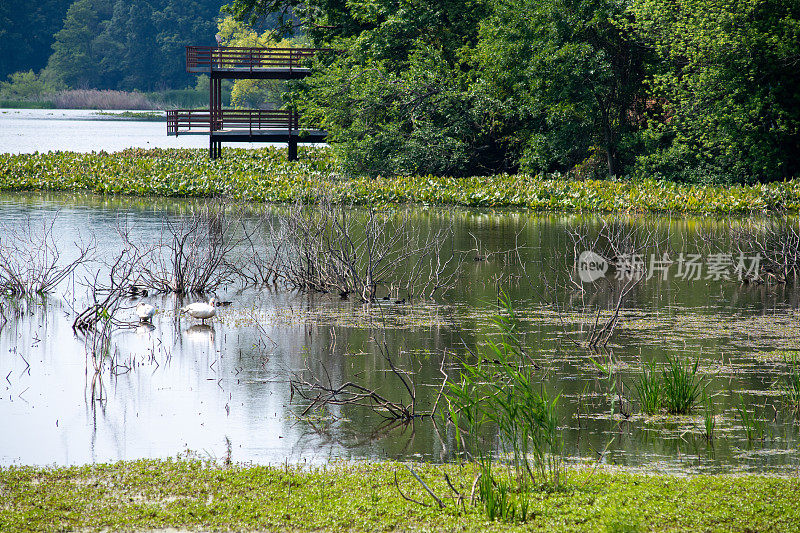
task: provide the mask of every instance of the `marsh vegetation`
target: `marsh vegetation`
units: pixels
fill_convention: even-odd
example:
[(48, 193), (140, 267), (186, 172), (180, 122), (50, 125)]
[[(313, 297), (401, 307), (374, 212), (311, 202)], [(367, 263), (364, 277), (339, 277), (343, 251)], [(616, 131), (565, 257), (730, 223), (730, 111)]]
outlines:
[(126, 195), (206, 198), (222, 196), (238, 201), (292, 202), (314, 203), (320, 190), (335, 203), (369, 205), (417, 203), (491, 208), (514, 207), (541, 211), (610, 213), (771, 214), (800, 211), (800, 181), (794, 180), (756, 185), (690, 185), (652, 179), (601, 180), (597, 179), (577, 179), (562, 173), (500, 174), (459, 177), (418, 174), (383, 175), (374, 177), (360, 175), (344, 176), (331, 149), (301, 148), (298, 162), (287, 162), (285, 149), (270, 148), (255, 150), (225, 148), (223, 159), (213, 162), (207, 159), (207, 150), (169, 149), (129, 149), (111, 153), (103, 152), (82, 154), (71, 152), (20, 154), (0, 154), (0, 191), (68, 191)]

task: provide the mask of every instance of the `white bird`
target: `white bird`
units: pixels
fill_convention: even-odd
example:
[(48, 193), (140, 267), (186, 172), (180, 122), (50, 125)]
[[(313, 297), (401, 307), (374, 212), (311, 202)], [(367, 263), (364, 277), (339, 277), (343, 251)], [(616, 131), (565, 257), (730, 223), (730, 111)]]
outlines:
[(154, 315), (157, 309), (152, 305), (140, 301), (136, 308), (136, 312), (141, 322), (149, 322)]
[(194, 318), (201, 319), (204, 324), (206, 319), (210, 319), (216, 315), (216, 300), (213, 296), (208, 303), (202, 302), (196, 302), (181, 308), (181, 311), (186, 313)]

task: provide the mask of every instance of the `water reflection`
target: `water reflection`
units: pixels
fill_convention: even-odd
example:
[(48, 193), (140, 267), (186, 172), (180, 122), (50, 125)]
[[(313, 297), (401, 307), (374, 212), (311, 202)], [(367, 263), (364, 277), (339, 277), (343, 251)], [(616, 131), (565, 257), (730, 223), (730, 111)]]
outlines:
[(214, 345), (214, 337), (215, 331), (212, 325), (205, 324), (196, 324), (191, 326), (184, 331), (185, 337), (189, 339), (190, 341), (202, 344)]
[(136, 333), (141, 336), (148, 336), (151, 332), (155, 331), (155, 326), (149, 323), (141, 323), (136, 328)]
[[(483, 260), (467, 262), (456, 286), (433, 301), (398, 304), (394, 297), (369, 306), (327, 295), (228, 286), (214, 296), (233, 305), (219, 308), (213, 323), (203, 325), (178, 315), (185, 302), (173, 296), (149, 295), (145, 300), (160, 309), (151, 323), (115, 331), (100, 373), (85, 343), (70, 327), (85, 298), (77, 276), (49, 298), (2, 299), (5, 324), (0, 327), (0, 419), (12, 430), (0, 432), (0, 463), (66, 464), (146, 457), (171, 457), (188, 449), (205, 456), (255, 462), (326, 461), (332, 458), (421, 458), (437, 461), (458, 457), (452, 428), (419, 419), (406, 424), (386, 419), (378, 412), (347, 404), (316, 410), (292, 397), (287, 379), (305, 371), (335, 386), (354, 381), (395, 401), (409, 402), (408, 394), (386, 360), (387, 347), (394, 365), (413, 376), (418, 409), (433, 408), (445, 374), (456, 379), (462, 361), (475, 362), (495, 335), (491, 320), (499, 288), (505, 289), (518, 307), (524, 338), (544, 373), (548, 394), (559, 395), (567, 453), (571, 458), (682, 471), (787, 470), (798, 463), (798, 434), (794, 417), (774, 391), (778, 365), (769, 354), (777, 350), (800, 349), (798, 292), (793, 284), (750, 285), (702, 280), (692, 283), (672, 277), (641, 283), (629, 295), (609, 351), (594, 353), (574, 345), (584, 337), (587, 323), (576, 320), (581, 310), (609, 304), (607, 293), (564, 291), (559, 310), (547, 303), (546, 272), (561, 271), (564, 276), (575, 267), (553, 252), (574, 246), (565, 230), (567, 224), (597, 220), (592, 216), (421, 209), (413, 211), (414, 223), (424, 230), (453, 220), (453, 247), (479, 254)], [(122, 217), (143, 236), (157, 234), (162, 217), (176, 217), (192, 209), (192, 203), (27, 195), (0, 196), (0, 216), (6, 221), (59, 214), (61, 237), (66, 243), (80, 233), (93, 235), (103, 253), (115, 254), (120, 246), (115, 228)], [(702, 437), (702, 413), (670, 420), (639, 415), (631, 383), (642, 361), (661, 360), (668, 354), (699, 358), (718, 412), (718, 437), (709, 443)], [(697, 226), (713, 226), (717, 220), (650, 219), (667, 233), (675, 250), (695, 245)], [(734, 410), (742, 396), (771, 432), (766, 441), (748, 442)], [(125, 302), (125, 320), (135, 320), (136, 296)], [(614, 386), (594, 362), (615, 367)]]

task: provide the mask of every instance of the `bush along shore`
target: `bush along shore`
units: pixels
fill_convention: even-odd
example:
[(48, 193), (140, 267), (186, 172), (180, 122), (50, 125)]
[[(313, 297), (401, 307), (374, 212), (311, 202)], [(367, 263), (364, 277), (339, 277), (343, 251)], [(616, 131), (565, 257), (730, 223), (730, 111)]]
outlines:
[(365, 531), (385, 530), (466, 531), (711, 531), (798, 531), (800, 527), (800, 484), (796, 478), (753, 476), (707, 476), (681, 477), (624, 473), (589, 469), (568, 469), (563, 487), (558, 490), (535, 490), (527, 493), (527, 512), (510, 520), (489, 520), (479, 501), (469, 502), (477, 471), (475, 465), (405, 465), (398, 463), (345, 463), (313, 468), (230, 465), (183, 459), (177, 460), (148, 460), (70, 467), (35, 467), (13, 466), (0, 469), (0, 531), (133, 530), (172, 528), (198, 530)]
[(276, 202), (298, 201), (313, 203), (322, 190), (331, 196), (333, 201), (361, 204), (410, 202), (481, 207), (522, 207), (537, 210), (601, 212), (648, 212), (736, 214), (800, 211), (800, 180), (751, 185), (696, 185), (645, 179), (617, 180), (575, 180), (562, 176), (500, 175), (462, 178), (431, 176), (361, 177), (344, 178), (339, 174), (331, 149), (300, 148), (300, 161), (287, 162), (285, 149), (267, 148), (258, 150), (226, 149), (222, 160), (210, 161), (205, 150), (173, 149), (131, 149), (114, 153), (90, 153), (56, 152), (25, 154), (0, 154), (0, 191), (82, 191), (103, 194), (178, 197), (199, 197), (222, 196), (237, 200)]

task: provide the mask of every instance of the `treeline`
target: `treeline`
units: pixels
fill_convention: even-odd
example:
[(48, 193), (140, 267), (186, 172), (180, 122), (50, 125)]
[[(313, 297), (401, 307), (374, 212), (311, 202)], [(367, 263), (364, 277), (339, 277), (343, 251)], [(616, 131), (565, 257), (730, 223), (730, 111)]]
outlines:
[(745, 182), (777, 180), (800, 175), (800, 2), (793, 0), (448, 0), (234, 0), (233, 10), (243, 20), (284, 13), (287, 31), (301, 26), (315, 45), (347, 51), (321, 56), (315, 75), (302, 83), (300, 96), (293, 103), (330, 132), (330, 140), (350, 172), (461, 175), (514, 171), (570, 173), (576, 177), (643, 175), (696, 182)]
[(14, 73), (18, 73), (14, 80), (38, 83), (37, 88), (53, 90), (64, 89), (102, 89), (147, 91), (184, 88), (195, 83), (194, 77), (185, 72), (185, 45), (214, 45), (218, 15), (225, 0), (47, 0), (33, 3), (0, 2), (0, 80), (4, 80)]

